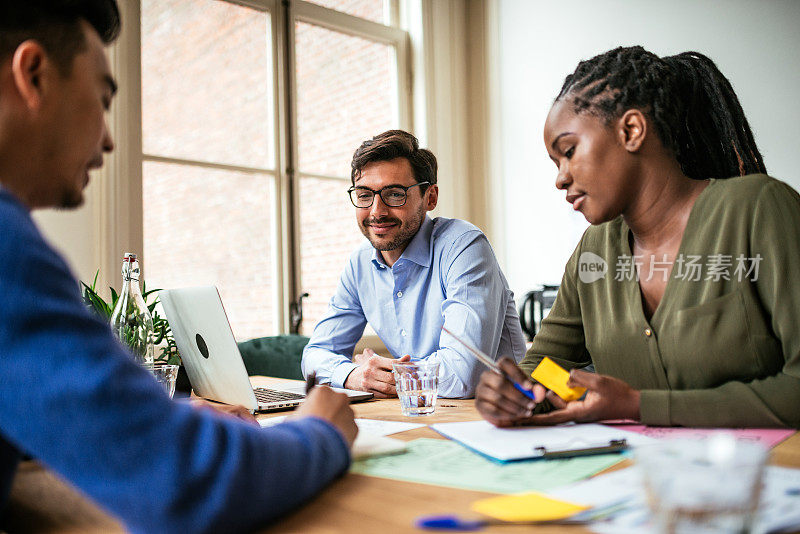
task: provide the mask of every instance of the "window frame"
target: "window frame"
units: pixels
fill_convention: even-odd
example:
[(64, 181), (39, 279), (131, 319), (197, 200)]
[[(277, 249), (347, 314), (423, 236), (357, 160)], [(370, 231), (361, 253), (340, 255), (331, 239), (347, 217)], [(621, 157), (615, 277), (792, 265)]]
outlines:
[[(135, 0), (122, 5), (125, 33), (111, 52), (112, 67), (125, 70), (120, 77), (121, 86), (132, 85), (135, 89), (126, 95), (121, 94), (110, 120), (112, 130), (125, 133), (125, 142), (121, 143), (117, 156), (119, 164), (110, 161), (103, 177), (107, 186), (98, 193), (98, 205), (111, 207), (108, 211), (98, 210), (99, 228), (114, 228), (101, 238), (102, 269), (113, 273), (121, 253), (116, 246), (123, 243), (125, 249), (143, 250), (142, 168), (145, 160), (272, 175), (274, 191), (274, 224), (272, 240), (274, 286), (273, 307), (276, 333), (282, 334), (291, 332), (290, 306), (302, 292), (300, 256), (299, 180), (306, 177), (346, 181), (350, 176), (328, 176), (299, 172), (298, 166), (296, 58), (294, 28), (299, 21), (394, 47), (396, 60), (393, 81), (397, 91), (397, 122), (400, 129), (412, 130), (412, 78), (409, 34), (398, 27), (400, 16), (400, 0), (384, 0), (389, 18), (389, 26), (300, 0), (220, 0), (270, 14), (273, 77), (274, 169), (214, 163), (144, 153), (142, 142), (141, 75), (141, 1)], [(128, 209), (114, 210), (124, 205), (123, 198), (127, 198)]]

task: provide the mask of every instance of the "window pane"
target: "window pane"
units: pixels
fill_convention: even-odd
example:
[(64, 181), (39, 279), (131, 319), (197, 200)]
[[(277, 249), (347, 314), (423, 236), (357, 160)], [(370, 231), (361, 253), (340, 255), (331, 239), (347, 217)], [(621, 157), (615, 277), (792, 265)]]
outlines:
[(210, 0), (141, 0), (142, 42), (142, 103), (143, 149), (146, 154), (272, 169), (274, 165), (274, 139), (270, 20), (270, 14), (225, 2)]
[(385, 24), (389, 22), (386, 19), (386, 14), (388, 10), (388, 0), (307, 0), (313, 3), (352, 15), (367, 19), (376, 22)]
[(309, 336), (314, 327), (327, 310), (328, 304), (335, 291), (340, 276), (350, 255), (364, 240), (357, 226), (355, 212), (346, 192), (350, 184), (349, 180), (323, 179), (305, 177), (300, 179), (300, 214), (302, 223), (300, 232), (301, 280), (301, 289), (309, 293), (309, 297), (303, 301), (303, 319), (301, 331)]
[(352, 154), (362, 141), (396, 125), (397, 90), (393, 74), (395, 70), (395, 52), (393, 47), (336, 32), (299, 21), (296, 25), (296, 55), (298, 146), (299, 168), (301, 172), (320, 175), (349, 177)]
[[(297, 101), (299, 179), (300, 233), (300, 288), (311, 295), (304, 302), (304, 318), (301, 330), (308, 335), (325, 312), (348, 257), (363, 240), (356, 224), (354, 210), (345, 190), (349, 187), (350, 163), (353, 152), (364, 140), (390, 128), (397, 127), (397, 85), (395, 79), (395, 52), (393, 47), (336, 32), (299, 21), (296, 25)], [(341, 177), (346, 179), (323, 179), (305, 176), (301, 173)]]
[(276, 291), (273, 273), (273, 177), (190, 166), (145, 161), (143, 166), (144, 274), (148, 288), (170, 288), (203, 285), (216, 285), (219, 289), (228, 317), (237, 341), (276, 333), (273, 304)]

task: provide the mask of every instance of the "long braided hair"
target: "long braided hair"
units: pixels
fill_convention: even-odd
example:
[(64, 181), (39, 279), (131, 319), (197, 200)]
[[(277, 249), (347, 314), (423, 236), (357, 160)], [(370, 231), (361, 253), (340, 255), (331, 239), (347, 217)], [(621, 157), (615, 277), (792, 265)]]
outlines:
[(651, 119), (661, 143), (674, 154), (684, 174), (692, 179), (721, 178), (767, 172), (745, 115), (731, 84), (708, 57), (697, 52), (688, 52), (661, 58), (639, 46), (617, 48), (579, 63), (574, 73), (567, 76), (556, 100), (570, 100), (576, 113), (587, 112), (595, 114), (609, 122), (631, 108), (639, 109)]

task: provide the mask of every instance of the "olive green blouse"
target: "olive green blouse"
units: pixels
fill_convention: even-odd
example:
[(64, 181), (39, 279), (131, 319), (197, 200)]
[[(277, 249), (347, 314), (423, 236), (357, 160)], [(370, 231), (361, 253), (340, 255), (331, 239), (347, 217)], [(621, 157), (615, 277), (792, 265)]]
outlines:
[[(800, 427), (800, 195), (788, 185), (762, 174), (744, 177), (711, 181), (693, 206), (664, 295), (650, 321), (645, 318), (635, 265), (639, 258), (631, 257), (629, 230), (622, 218), (588, 228), (567, 265), (556, 301), (520, 366), (529, 373), (545, 355), (568, 369), (594, 364), (597, 372), (619, 378), (641, 392), (641, 422), (651, 425), (738, 427)], [(667, 276), (660, 271), (654, 266), (654, 276)]]

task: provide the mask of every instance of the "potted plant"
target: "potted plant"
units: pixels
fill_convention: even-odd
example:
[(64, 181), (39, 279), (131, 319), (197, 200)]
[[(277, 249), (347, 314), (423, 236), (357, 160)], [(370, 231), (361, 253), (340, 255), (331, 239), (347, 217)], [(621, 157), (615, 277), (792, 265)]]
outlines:
[[(155, 360), (158, 363), (180, 365), (181, 363), (180, 356), (169, 324), (166, 318), (159, 313), (157, 306), (159, 302), (158, 295), (159, 289), (147, 290), (145, 281), (142, 285), (142, 296), (152, 317), (154, 330), (156, 351)], [(81, 281), (82, 296), (85, 304), (104, 321), (109, 322), (119, 296), (113, 287), (109, 287), (111, 298), (108, 303), (98, 292), (96, 286), (99, 273), (98, 269), (91, 286)], [(176, 386), (176, 390), (187, 393), (191, 390), (185, 370), (181, 365)]]

